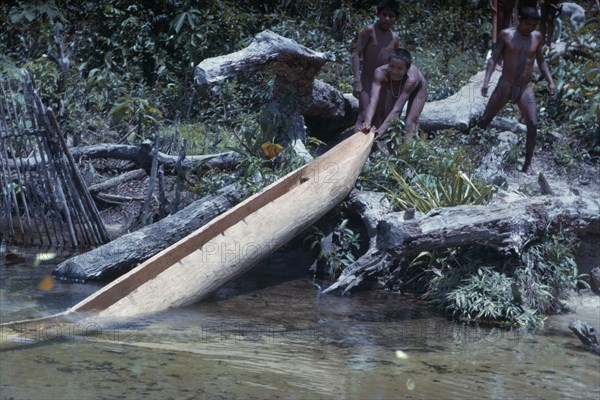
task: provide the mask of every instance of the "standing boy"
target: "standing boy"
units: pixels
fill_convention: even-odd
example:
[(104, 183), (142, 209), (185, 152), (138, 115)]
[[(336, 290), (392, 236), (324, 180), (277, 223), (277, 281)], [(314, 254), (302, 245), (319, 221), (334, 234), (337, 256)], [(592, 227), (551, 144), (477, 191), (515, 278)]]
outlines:
[(365, 119), (361, 127), (363, 133), (374, 129), (376, 137), (382, 136), (386, 131), (393, 120), (399, 116), (408, 100), (405, 124), (405, 132), (404, 143), (410, 143), (418, 119), (424, 107), (427, 97), (426, 81), (418, 68), (412, 64), (412, 56), (406, 49), (396, 49), (389, 55), (388, 63), (376, 69), (372, 86), (370, 101), (366, 112)]
[(495, 10), (492, 0), (489, 0), (490, 6), (492, 10), (492, 17), (496, 14), (495, 18), (497, 19), (496, 28), (496, 38), (502, 30), (510, 27), (515, 6), (517, 0), (497, 0), (496, 5), (497, 8)]
[(536, 103), (531, 82), (534, 62), (536, 60), (542, 74), (548, 83), (550, 94), (554, 95), (556, 91), (554, 83), (548, 67), (544, 59), (542, 50), (543, 40), (541, 33), (535, 29), (540, 18), (538, 11), (530, 7), (526, 7), (520, 10), (518, 26), (503, 30), (499, 36), (497, 44), (487, 65), (483, 85), (481, 90), (482, 96), (487, 96), (489, 82), (496, 65), (499, 61), (503, 61), (502, 74), (494, 91), (491, 96), (483, 114), (479, 119), (477, 125), (481, 128), (486, 128), (497, 113), (510, 101), (517, 104), (527, 127), (526, 148), (525, 161), (521, 170), (529, 174), (533, 174), (531, 163), (537, 138), (537, 114)]
[[(394, 32), (391, 29), (397, 20), (400, 12), (399, 3), (395, 1), (384, 0), (378, 5), (377, 9), (378, 21), (366, 27), (359, 35), (356, 46), (352, 54), (352, 67), (354, 76), (353, 89), (353, 94), (359, 101), (359, 106), (358, 117), (355, 126), (355, 131), (359, 130), (365, 118), (365, 111), (369, 103), (371, 92), (371, 88), (375, 69), (387, 62), (389, 54), (398, 47), (398, 35)], [(363, 65), (361, 71), (361, 57)]]
[(540, 0), (540, 10), (541, 14), (540, 31), (542, 35), (542, 40), (546, 46), (551, 47), (552, 40), (554, 35), (555, 25), (555, 21), (560, 12), (561, 7), (560, 0)]

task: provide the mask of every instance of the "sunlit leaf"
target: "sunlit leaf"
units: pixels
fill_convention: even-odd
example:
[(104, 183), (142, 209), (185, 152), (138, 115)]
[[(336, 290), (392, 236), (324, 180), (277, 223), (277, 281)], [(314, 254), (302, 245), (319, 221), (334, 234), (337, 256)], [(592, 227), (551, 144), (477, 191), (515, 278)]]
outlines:
[(283, 147), (280, 145), (269, 141), (264, 143), (263, 143), (261, 147), (266, 158), (270, 159), (274, 158), (277, 154), (283, 150)]
[(38, 289), (45, 291), (50, 291), (54, 286), (54, 281), (52, 277), (50, 276), (44, 276), (40, 282), (38, 284)]

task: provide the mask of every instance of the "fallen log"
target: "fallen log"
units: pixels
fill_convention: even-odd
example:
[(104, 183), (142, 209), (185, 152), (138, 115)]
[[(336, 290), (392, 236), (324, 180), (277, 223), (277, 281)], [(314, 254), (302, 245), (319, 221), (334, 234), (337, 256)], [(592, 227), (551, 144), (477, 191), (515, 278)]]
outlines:
[(596, 234), (600, 233), (600, 200), (595, 198), (572, 196), (552, 197), (541, 196), (517, 200), (509, 203), (474, 206), (460, 206), (434, 209), (424, 214), (417, 212), (413, 219), (405, 219), (405, 212), (390, 213), (381, 218), (378, 224), (376, 245), (354, 263), (343, 271), (337, 282), (324, 291), (328, 292), (343, 288), (345, 292), (358, 284), (367, 276), (376, 272), (381, 272), (387, 261), (397, 260), (416, 255), (421, 252), (444, 248), (474, 245), (487, 247), (504, 255), (513, 254), (521, 254), (526, 247), (548, 233), (567, 231)]
[[(75, 159), (87, 158), (88, 159), (94, 159), (105, 158), (132, 162), (137, 167), (149, 171), (152, 161), (152, 146), (148, 146), (144, 144), (140, 146), (113, 144), (98, 144), (94, 145), (69, 148), (70, 155)], [(180, 164), (182, 169), (191, 169), (199, 167), (207, 169), (232, 170), (237, 166), (243, 157), (237, 153), (232, 151), (212, 154), (187, 156)], [(20, 169), (30, 171), (44, 166), (44, 160), (36, 154), (27, 158), (7, 160), (6, 164), (9, 169)], [(171, 155), (159, 152), (157, 157), (159, 164), (164, 165), (165, 171), (170, 172), (174, 169), (178, 161), (179, 156)]]
[[(481, 96), (481, 87), (485, 75), (485, 71), (480, 71), (469, 79), (469, 81), (456, 93), (444, 99), (426, 103), (419, 119), (419, 128), (427, 132), (434, 132), (440, 130), (452, 128), (462, 131), (466, 131), (476, 125), (477, 119), (484, 111), (490, 97)], [(489, 126), (502, 130), (506, 130), (516, 132), (524, 132), (526, 130), (523, 124), (503, 118), (495, 117)], [(489, 82), (490, 89), (489, 93), (492, 93), (497, 83), (501, 73), (497, 72), (491, 76), (490, 83)]]
[(435, 209), (414, 220), (404, 221), (403, 213), (391, 213), (379, 225), (377, 247), (397, 258), (408, 252), (432, 250), (434, 249), (467, 245), (484, 245), (504, 254), (520, 254), (525, 246), (548, 232), (573, 230), (594, 233), (600, 233), (600, 203), (598, 199), (573, 196), (553, 197), (541, 196), (519, 200), (509, 203), (478, 206), (460, 206)]
[(101, 192), (125, 183), (130, 181), (140, 179), (146, 176), (146, 172), (142, 169), (137, 169), (139, 170), (130, 171), (120, 175), (113, 178), (108, 179), (104, 181), (90, 186), (89, 190), (92, 195), (96, 195)]
[(149, 258), (192, 232), (244, 199), (248, 195), (235, 183), (220, 190), (215, 195), (206, 197), (196, 201), (180, 211), (130, 234), (124, 235), (107, 244), (85, 253), (71, 258), (58, 265), (53, 272), (53, 276), (60, 279), (72, 281), (108, 281), (130, 270), (139, 263)]
[[(112, 144), (101, 144), (71, 148), (70, 153), (75, 159), (84, 158), (92, 159), (105, 158), (128, 161), (133, 162), (136, 166), (149, 172), (152, 164), (152, 144), (144, 144), (139, 146)], [(224, 170), (233, 169), (240, 162), (242, 158), (238, 153), (232, 152), (226, 152), (205, 155), (187, 156), (180, 164), (182, 169), (192, 169), (201, 166), (207, 169), (220, 169)], [(165, 171), (172, 171), (178, 162), (179, 156), (166, 154), (158, 152), (157, 159), (159, 164), (164, 166)]]

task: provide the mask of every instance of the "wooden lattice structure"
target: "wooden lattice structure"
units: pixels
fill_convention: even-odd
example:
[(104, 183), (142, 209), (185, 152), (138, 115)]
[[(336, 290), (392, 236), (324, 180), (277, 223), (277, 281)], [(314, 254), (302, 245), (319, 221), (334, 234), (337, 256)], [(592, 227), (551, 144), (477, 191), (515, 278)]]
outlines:
[(110, 241), (102, 220), (72, 157), (52, 111), (44, 106), (28, 74), (23, 70), (24, 83), (0, 82), (0, 239), (16, 243), (76, 247), (83, 245), (96, 245)]

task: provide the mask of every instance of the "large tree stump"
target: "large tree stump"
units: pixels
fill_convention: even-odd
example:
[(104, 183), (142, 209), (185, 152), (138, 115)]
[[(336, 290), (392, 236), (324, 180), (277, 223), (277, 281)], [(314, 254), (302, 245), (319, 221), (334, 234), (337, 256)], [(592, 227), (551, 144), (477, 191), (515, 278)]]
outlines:
[(273, 101), (289, 115), (292, 122), (292, 132), (283, 133), (278, 141), (288, 143), (285, 133), (292, 137), (291, 142), (305, 140), (304, 117), (308, 125), (313, 127), (345, 128), (352, 125), (356, 117), (356, 110), (351, 101), (330, 85), (315, 79), (324, 64), (335, 60), (333, 54), (313, 51), (291, 40), (267, 30), (259, 33), (248, 47), (240, 51), (217, 57), (206, 59), (199, 63), (195, 72), (195, 82), (200, 85), (217, 82), (226, 78), (258, 71), (273, 74), (275, 78)]

